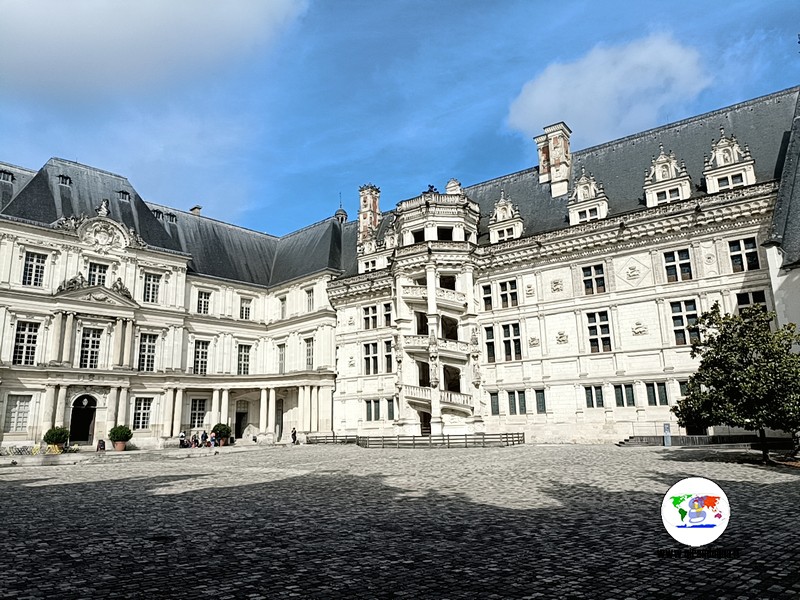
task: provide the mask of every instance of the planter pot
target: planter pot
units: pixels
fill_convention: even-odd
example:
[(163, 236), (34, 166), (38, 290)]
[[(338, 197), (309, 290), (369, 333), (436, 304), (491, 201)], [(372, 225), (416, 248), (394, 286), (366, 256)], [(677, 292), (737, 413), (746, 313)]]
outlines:
[(124, 442), (113, 442), (114, 446), (115, 451), (124, 451), (126, 447), (126, 442), (122, 441)]
[(228, 439), (223, 437), (224, 438), (220, 438), (219, 443), (220, 446), (224, 446), (228, 445)]

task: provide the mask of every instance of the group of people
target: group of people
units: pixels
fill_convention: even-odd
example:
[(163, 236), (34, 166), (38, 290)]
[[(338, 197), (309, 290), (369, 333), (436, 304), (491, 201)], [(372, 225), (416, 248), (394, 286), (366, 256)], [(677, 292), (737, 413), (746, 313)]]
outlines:
[(180, 440), (180, 448), (190, 448), (213, 447), (220, 445), (215, 433), (213, 430), (209, 435), (205, 430), (198, 436), (196, 432), (192, 434), (191, 438), (187, 438), (185, 431), (182, 431), (179, 436)]

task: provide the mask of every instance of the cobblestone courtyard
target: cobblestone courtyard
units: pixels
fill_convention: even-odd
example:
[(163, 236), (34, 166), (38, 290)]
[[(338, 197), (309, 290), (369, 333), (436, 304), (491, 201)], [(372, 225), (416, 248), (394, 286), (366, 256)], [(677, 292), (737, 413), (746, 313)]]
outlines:
[[(14, 598), (391, 598), (800, 598), (798, 511), (800, 496), (800, 469), (762, 467), (734, 462), (738, 453), (686, 449), (622, 448), (611, 446), (537, 446), (460, 450), (365, 450), (350, 446), (305, 446), (264, 449), (191, 458), (166, 452), (130, 460), (116, 458), (65, 466), (0, 468), (0, 533), (3, 543), (0, 596)], [(678, 478), (702, 476), (718, 482), (729, 498), (733, 517), (724, 535), (711, 547), (740, 550), (740, 558), (660, 558), (657, 551), (681, 547), (663, 529), (659, 510), (664, 493)]]

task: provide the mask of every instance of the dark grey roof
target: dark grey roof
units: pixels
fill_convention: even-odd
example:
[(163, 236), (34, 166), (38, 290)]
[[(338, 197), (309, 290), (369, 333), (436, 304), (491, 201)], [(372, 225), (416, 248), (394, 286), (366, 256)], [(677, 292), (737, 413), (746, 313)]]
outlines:
[(11, 173), (10, 181), (6, 181), (4, 177), (0, 179), (0, 212), (10, 203), (14, 195), (25, 186), (35, 176), (36, 172), (32, 170), (7, 163), (0, 162), (0, 172)]
[(798, 97), (793, 120), (782, 174), (768, 243), (780, 245), (784, 254), (783, 267), (800, 267), (800, 99)]
[(272, 281), (273, 285), (291, 280), (304, 275), (327, 269), (340, 270), (342, 259), (342, 225), (334, 218), (329, 218), (280, 238), (274, 264)]

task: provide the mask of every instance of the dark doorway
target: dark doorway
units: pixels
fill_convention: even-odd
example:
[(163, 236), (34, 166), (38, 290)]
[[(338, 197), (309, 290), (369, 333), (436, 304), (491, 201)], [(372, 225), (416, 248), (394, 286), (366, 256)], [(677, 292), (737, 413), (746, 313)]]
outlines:
[(73, 402), (70, 421), (70, 442), (92, 444), (96, 409), (96, 399), (89, 395), (82, 395)]
[(458, 368), (448, 365), (444, 365), (443, 372), (444, 370), (444, 381), (445, 385), (444, 389), (447, 391), (459, 393), (461, 392), (460, 381), (460, 371)]
[(430, 413), (419, 411), (420, 423), (420, 436), (431, 436), (431, 417)]
[(275, 433), (275, 443), (281, 440), (283, 428), (283, 399), (278, 399), (276, 402), (276, 411)]
[(419, 387), (430, 387), (430, 368), (429, 363), (425, 362), (417, 361), (418, 368), (419, 382)]
[(248, 414), (247, 412), (241, 412), (237, 411), (235, 419), (235, 433), (234, 431), (235, 438), (240, 439), (244, 436), (244, 430), (248, 424), (247, 420)]

